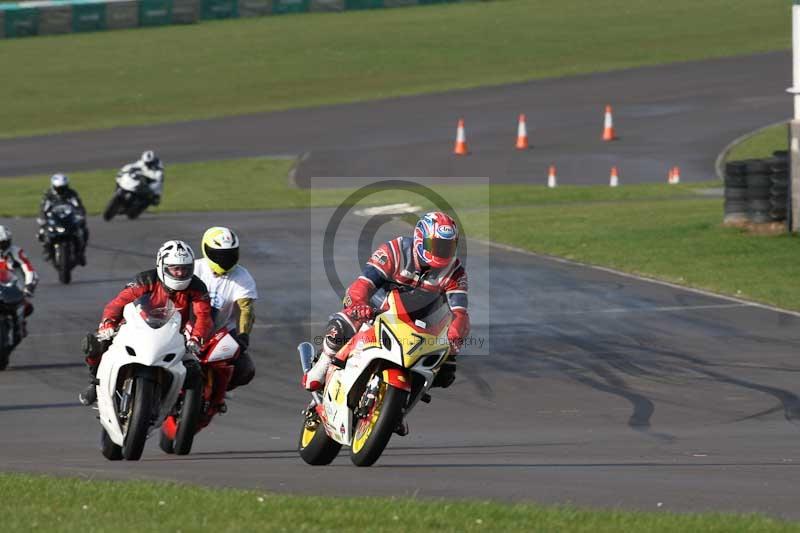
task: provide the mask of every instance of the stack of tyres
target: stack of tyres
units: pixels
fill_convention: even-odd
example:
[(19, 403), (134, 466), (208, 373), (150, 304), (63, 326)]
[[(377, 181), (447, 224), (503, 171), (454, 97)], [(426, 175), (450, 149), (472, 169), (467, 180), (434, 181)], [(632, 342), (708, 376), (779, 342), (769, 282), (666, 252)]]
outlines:
[(770, 216), (773, 221), (782, 221), (787, 219), (787, 215), (789, 208), (789, 170), (788, 155), (784, 152), (775, 152), (773, 157), (764, 161), (769, 165), (771, 172), (771, 180), (770, 201), (771, 205)]
[(773, 220), (770, 214), (772, 208), (771, 201), (771, 189), (772, 185), (771, 170), (769, 166), (765, 160), (754, 160), (745, 160), (746, 175), (745, 179), (746, 183), (747, 210), (749, 220), (753, 223), (767, 223)]
[(748, 214), (746, 172), (746, 162), (741, 161), (727, 163), (725, 169), (725, 193), (724, 216), (724, 223), (729, 224), (734, 224), (746, 222), (749, 218)]

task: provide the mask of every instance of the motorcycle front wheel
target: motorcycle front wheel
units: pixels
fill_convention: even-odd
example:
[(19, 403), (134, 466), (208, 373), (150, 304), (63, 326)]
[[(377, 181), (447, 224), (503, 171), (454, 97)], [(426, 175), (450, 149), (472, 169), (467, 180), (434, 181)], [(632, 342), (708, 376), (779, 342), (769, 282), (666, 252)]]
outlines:
[(10, 355), (12, 348), (8, 341), (10, 331), (9, 328), (13, 328), (13, 324), (9, 324), (10, 321), (3, 317), (0, 321), (0, 372), (6, 369), (9, 363)]
[(299, 440), (298, 450), (301, 457), (307, 464), (317, 466), (328, 465), (337, 457), (342, 445), (329, 437), (326, 433), (322, 423), (315, 414), (316, 426), (308, 425), (315, 419), (310, 419), (304, 420)]
[(143, 452), (152, 418), (155, 411), (156, 393), (156, 383), (148, 377), (137, 375), (134, 379), (133, 392), (133, 403), (122, 448), (122, 455), (127, 460), (139, 460)]
[(120, 203), (120, 199), (119, 195), (115, 192), (107, 205), (107, 206), (103, 213), (103, 218), (105, 221), (109, 221), (116, 215), (119, 208)]
[(58, 272), (59, 281), (64, 284), (69, 284), (71, 281), (71, 277), (70, 252), (69, 247), (71, 243), (62, 243), (64, 242), (54, 244), (54, 264)]
[(173, 448), (176, 455), (186, 455), (190, 453), (193, 444), (193, 440), (198, 428), (202, 412), (203, 398), (203, 384), (198, 378), (195, 382), (187, 385), (184, 391), (184, 396), (180, 411), (176, 421), (177, 427)]
[(401, 420), (403, 407), (407, 400), (407, 392), (388, 385), (385, 381), (381, 381), (373, 404), (368, 414), (357, 421), (351, 448), (351, 461), (357, 466), (370, 466), (378, 460), (388, 443), (397, 425)]

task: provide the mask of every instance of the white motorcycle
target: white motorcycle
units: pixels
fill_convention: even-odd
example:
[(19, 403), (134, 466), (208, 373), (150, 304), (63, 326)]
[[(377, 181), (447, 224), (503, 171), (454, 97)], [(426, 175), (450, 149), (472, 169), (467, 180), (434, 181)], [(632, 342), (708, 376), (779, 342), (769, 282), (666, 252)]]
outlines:
[[(298, 448), (300, 456), (310, 465), (326, 465), (333, 461), (343, 445), (351, 447), (351, 461), (358, 466), (369, 466), (378, 460), (396, 429), (420, 400), (428, 404), (431, 398), (428, 392), (451, 350), (446, 336), (452, 317), (446, 298), (441, 295), (419, 290), (405, 291), (394, 289), (388, 293), (386, 300), (387, 309), (375, 318), (373, 324), (364, 324), (360, 330), (340, 351), (328, 372), (324, 392), (312, 392), (313, 400), (305, 412)], [(298, 346), (303, 371), (307, 372), (313, 363), (314, 349), (312, 344), (305, 342)]]
[(135, 219), (148, 207), (154, 203), (156, 196), (153, 186), (154, 183), (159, 183), (163, 178), (161, 171), (148, 173), (137, 168), (132, 168), (129, 164), (119, 172), (116, 178), (116, 189), (103, 213), (104, 220), (109, 221), (117, 214), (127, 215), (129, 219)]
[(124, 307), (124, 321), (102, 359), (96, 374), (98, 417), (102, 426), (101, 442), (103, 455), (110, 460), (139, 460), (147, 438), (176, 407), (179, 414), (176, 445), (180, 447), (182, 439), (193, 439), (200, 404), (181, 406), (181, 390), (187, 387), (194, 391), (193, 397), (201, 398), (202, 386), (198, 375), (187, 379), (185, 338), (181, 330), (181, 317), (171, 300), (163, 307), (153, 307), (148, 296), (144, 296)]

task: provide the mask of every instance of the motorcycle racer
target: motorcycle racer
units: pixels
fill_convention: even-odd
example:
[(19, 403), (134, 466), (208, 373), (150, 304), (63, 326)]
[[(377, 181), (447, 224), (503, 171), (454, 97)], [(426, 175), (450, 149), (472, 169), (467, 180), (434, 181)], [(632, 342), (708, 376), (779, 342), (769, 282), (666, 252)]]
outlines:
[(192, 335), (186, 343), (187, 352), (195, 356), (199, 353), (203, 344), (212, 334), (213, 323), (210, 302), (206, 286), (194, 273), (195, 256), (190, 246), (183, 241), (171, 240), (164, 243), (157, 253), (156, 268), (139, 273), (121, 292), (106, 305), (96, 334), (88, 334), (85, 340), (84, 350), (92, 379), (88, 388), (79, 395), (81, 403), (88, 406), (96, 402), (95, 375), (103, 354), (108, 347), (122, 319), (124, 306), (147, 294), (153, 306), (164, 305), (169, 299), (180, 312), (184, 328), (190, 317), (190, 310), (194, 317)]
[(50, 249), (45, 240), (44, 220), (52, 207), (57, 204), (62, 203), (67, 203), (73, 206), (83, 218), (80, 222), (81, 234), (78, 236), (79, 240), (79, 245), (78, 262), (84, 267), (86, 263), (85, 249), (88, 243), (89, 233), (86, 221), (86, 210), (76, 190), (69, 186), (69, 178), (64, 174), (58, 173), (51, 176), (51, 187), (45, 191), (40, 204), (40, 227), (38, 233), (38, 239), (43, 245), (43, 255), (46, 261), (49, 259)]
[(139, 160), (121, 167), (120, 174), (129, 173), (135, 173), (140, 175), (147, 179), (152, 196), (152, 204), (156, 206), (160, 204), (162, 193), (163, 195), (164, 169), (163, 164), (154, 151), (148, 150), (143, 152)]
[(247, 351), (255, 318), (254, 309), (254, 302), (258, 297), (255, 281), (247, 269), (238, 263), (240, 242), (235, 232), (225, 227), (211, 227), (205, 231), (202, 240), (202, 248), (203, 258), (195, 261), (195, 273), (207, 286), (214, 315), (214, 323), (215, 331), (225, 326), (241, 346), (240, 354), (234, 364), (234, 371), (228, 386), (228, 391), (251, 382), (255, 374), (255, 367), (252, 359)]
[(450, 386), (455, 379), (456, 355), (470, 329), (467, 298), (468, 282), (466, 272), (456, 255), (459, 235), (457, 226), (453, 218), (442, 212), (430, 212), (421, 217), (415, 227), (413, 238), (402, 236), (383, 244), (372, 254), (359, 278), (347, 288), (342, 310), (331, 317), (325, 332), (321, 354), (312, 368), (303, 376), (302, 385), (308, 390), (314, 391), (323, 387), (328, 368), (338, 352), (355, 334), (365, 322), (373, 318), (382, 305), (387, 292), (394, 287), (407, 287), (445, 294), (453, 316), (447, 337), (452, 347), (451, 354), (434, 381), (433, 386), (445, 388)]
[[(19, 246), (13, 245), (12, 238), (12, 232), (6, 227), (0, 224), (0, 269), (5, 269), (15, 274), (20, 271), (24, 274), (24, 287), (23, 289), (25, 297), (24, 308), (24, 316), (27, 317), (33, 313), (33, 306), (30, 300), (38, 283), (38, 274), (23, 250)], [(27, 329), (24, 322), (21, 326), (22, 337), (27, 336)]]

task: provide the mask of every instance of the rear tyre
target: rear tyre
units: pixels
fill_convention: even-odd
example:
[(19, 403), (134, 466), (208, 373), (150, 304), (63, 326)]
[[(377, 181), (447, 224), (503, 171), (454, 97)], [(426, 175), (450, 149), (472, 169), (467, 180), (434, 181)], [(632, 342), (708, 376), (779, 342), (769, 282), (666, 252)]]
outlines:
[(114, 443), (109, 436), (105, 429), (101, 429), (101, 452), (105, 458), (111, 461), (118, 461), (122, 459), (122, 448)]
[(180, 411), (176, 420), (177, 424), (177, 428), (174, 443), (174, 451), (176, 455), (186, 455), (190, 453), (202, 412), (202, 408), (203, 398), (201, 381), (198, 379), (186, 389), (185, 388), (183, 402)]
[(142, 376), (136, 376), (133, 391), (134, 397), (132, 410), (122, 450), (123, 457), (127, 460), (139, 460), (142, 455), (154, 410), (156, 382)]
[(329, 437), (325, 431), (322, 422), (318, 422), (316, 428), (312, 429), (308, 428), (305, 420), (304, 420), (299, 440), (298, 449), (300, 456), (307, 464), (317, 466), (328, 465), (337, 457), (342, 445)]
[(351, 460), (356, 466), (370, 466), (376, 462), (381, 455), (389, 441), (396, 427), (402, 418), (402, 409), (407, 400), (408, 393), (382, 382), (380, 386), (378, 398), (367, 420), (359, 421), (353, 440)]
[(175, 453), (174, 441), (168, 438), (162, 429), (159, 433), (160, 437), (159, 438), (159, 445), (160, 449), (166, 453), (171, 455)]

